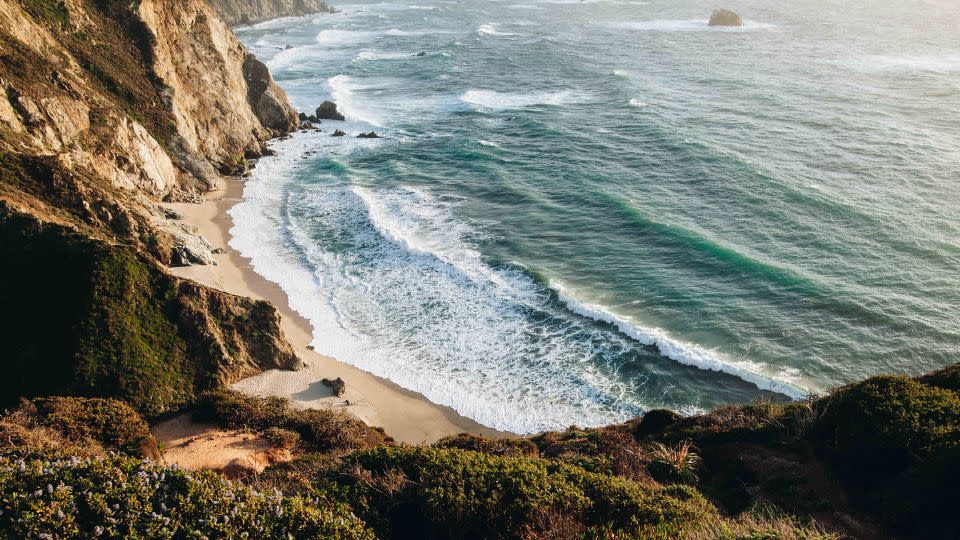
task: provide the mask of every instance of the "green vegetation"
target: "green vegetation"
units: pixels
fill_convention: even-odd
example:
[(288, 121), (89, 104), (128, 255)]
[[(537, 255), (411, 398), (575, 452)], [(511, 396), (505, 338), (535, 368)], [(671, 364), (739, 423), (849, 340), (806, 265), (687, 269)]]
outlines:
[(339, 452), (372, 447), (393, 441), (378, 428), (371, 428), (359, 420), (339, 411), (322, 409), (311, 409), (303, 410), (293, 408), (288, 401), (274, 397), (264, 398), (244, 395), (236, 391), (224, 389), (203, 394), (194, 412), (194, 419), (201, 421), (214, 421), (227, 428), (246, 429), (261, 433), (280, 447), (295, 446), (301, 451), (318, 452)]
[(837, 473), (866, 508), (882, 516), (897, 529), (918, 536), (936, 536), (938, 531), (949, 530), (960, 536), (960, 529), (949, 510), (960, 496), (960, 395), (949, 389), (924, 384), (916, 380), (900, 376), (882, 376), (842, 388), (817, 402), (819, 416), (811, 431), (811, 439), (820, 453), (826, 457)]
[(21, 4), (28, 13), (36, 19), (44, 22), (49, 25), (57, 25), (61, 27), (67, 27), (70, 23), (69, 13), (62, 0), (21, 0)]
[(95, 398), (50, 397), (37, 399), (22, 404), (18, 411), (19, 415), (32, 415), (38, 424), (57, 430), (70, 440), (81, 442), (87, 440), (95, 441), (105, 447), (133, 455), (156, 454), (156, 444), (144, 419), (127, 404), (119, 400)]
[(277, 493), (264, 493), (229, 481), (215, 473), (186, 471), (158, 466), (145, 461), (121, 456), (95, 459), (58, 456), (54, 453), (10, 453), (0, 457), (0, 538), (288, 538), (373, 539), (373, 535), (344, 505), (333, 503), (321, 497), (285, 497)]
[[(695, 490), (642, 485), (620, 478), (590, 473), (578, 467), (539, 458), (494, 456), (458, 449), (398, 446), (383, 446), (355, 452), (337, 461), (316, 464), (305, 484), (328, 493), (336, 493), (384, 538), (533, 538), (551, 535), (558, 538), (599, 537), (633, 538), (636, 531), (644, 527), (676, 527), (699, 520), (716, 518), (716, 511)], [(290, 464), (277, 469), (288, 472), (298, 465)]]

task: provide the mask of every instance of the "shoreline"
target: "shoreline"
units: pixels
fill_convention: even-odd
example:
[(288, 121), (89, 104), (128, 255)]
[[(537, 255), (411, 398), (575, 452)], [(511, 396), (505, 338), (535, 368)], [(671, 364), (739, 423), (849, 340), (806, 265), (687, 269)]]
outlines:
[[(175, 267), (168, 269), (173, 274), (233, 294), (270, 302), (280, 313), (282, 327), (286, 337), (306, 366), (298, 371), (270, 370), (237, 382), (232, 387), (245, 393), (260, 396), (276, 396), (289, 399), (299, 408), (337, 408), (362, 420), (372, 426), (379, 426), (398, 442), (412, 444), (431, 443), (445, 436), (465, 433), (504, 438), (510, 434), (489, 428), (461, 415), (449, 407), (433, 403), (420, 394), (308, 348), (312, 338), (312, 328), (309, 322), (289, 307), (287, 295), (278, 285), (265, 279), (254, 271), (247, 259), (228, 246), (233, 219), (227, 212), (242, 199), (244, 181), (236, 177), (222, 177), (219, 188), (206, 194), (202, 203), (166, 203), (162, 205), (179, 213), (182, 222), (198, 227), (198, 234), (224, 251), (213, 256), (219, 265)], [(334, 396), (330, 389), (321, 383), (321, 379), (341, 377), (346, 382), (346, 393), (341, 397)]]

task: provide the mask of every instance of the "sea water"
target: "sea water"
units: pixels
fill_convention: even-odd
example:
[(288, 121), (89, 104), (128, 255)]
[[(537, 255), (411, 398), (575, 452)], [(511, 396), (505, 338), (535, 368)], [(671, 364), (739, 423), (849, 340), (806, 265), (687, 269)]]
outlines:
[[(340, 13), (278, 20), (238, 29), (238, 35), (270, 69), (295, 106), (308, 113), (327, 98), (335, 101), (348, 118), (273, 144), (277, 156), (261, 159), (244, 187), (244, 201), (233, 208), (232, 245), (288, 293), (293, 308), (312, 322), (315, 349), (390, 380), (494, 428), (520, 432), (617, 422), (661, 406), (689, 413), (761, 396), (793, 400), (877, 373), (919, 373), (960, 360), (960, 5), (946, 0), (910, 4), (885, 0), (736, 1), (743, 28), (711, 28), (706, 24), (714, 1), (465, 0), (339, 4)], [(383, 138), (357, 139), (355, 134), (372, 129)]]

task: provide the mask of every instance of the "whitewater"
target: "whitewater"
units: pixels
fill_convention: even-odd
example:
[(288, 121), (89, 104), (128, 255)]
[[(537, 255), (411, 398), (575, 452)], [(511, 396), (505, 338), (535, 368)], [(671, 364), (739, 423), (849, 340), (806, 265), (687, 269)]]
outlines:
[[(953, 68), (960, 53), (949, 32), (960, 11), (946, 3), (919, 43), (908, 30), (888, 27), (897, 4), (847, 5), (828, 15), (817, 1), (800, 2), (787, 13), (758, 0), (744, 3), (742, 29), (712, 29), (705, 24), (712, 5), (700, 2), (598, 2), (375, 3), (340, 5), (341, 13), (272, 21), (238, 29), (238, 35), (269, 67), (296, 107), (308, 112), (325, 99), (335, 100), (347, 118), (272, 144), (277, 155), (261, 159), (244, 186), (243, 201), (232, 208), (231, 246), (250, 259), (255, 271), (284, 288), (292, 307), (312, 324), (315, 349), (408, 388), (493, 428), (520, 433), (621, 421), (661, 406), (690, 414), (735, 401), (795, 399), (880, 372), (918, 373), (947, 364), (960, 353), (960, 234), (957, 220), (960, 123), (936, 111), (960, 110), (960, 71)], [(355, 134), (373, 129), (383, 138), (357, 139)]]

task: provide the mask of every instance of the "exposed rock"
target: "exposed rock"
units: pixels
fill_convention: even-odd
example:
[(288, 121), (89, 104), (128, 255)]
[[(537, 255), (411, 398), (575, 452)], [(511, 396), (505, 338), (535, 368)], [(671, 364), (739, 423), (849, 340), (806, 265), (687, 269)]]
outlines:
[(740, 16), (736, 13), (728, 9), (718, 8), (713, 11), (709, 20), (709, 26), (742, 26), (743, 22)]
[(422, 51), (418, 53), (415, 55), (418, 57), (423, 57), (427, 56), (427, 53), (424, 51)]
[(324, 101), (316, 110), (316, 117), (319, 119), (325, 119), (342, 121), (345, 120), (344, 115), (339, 112), (336, 104), (331, 101)]
[(339, 376), (335, 379), (330, 379), (324, 378), (321, 382), (325, 385), (331, 388), (334, 393), (337, 397), (341, 397), (345, 392), (345, 383)]
[[(262, 143), (297, 126), (297, 116), (262, 64), (251, 56), (204, 0), (115, 2), (63, 1), (70, 23), (54, 22), (47, 14), (45, 1), (0, 0), (0, 55), (13, 60), (0, 63), (0, 235), (5, 251), (0, 273), (4, 298), (23, 306), (22, 323), (9, 323), (0, 328), (0, 339), (11, 348), (6, 362), (19, 377), (0, 384), (0, 397), (74, 392), (122, 397), (152, 415), (183, 407), (199, 392), (268, 369), (297, 367), (300, 363), (279, 327), (279, 315), (269, 304), (238, 297), (171, 276), (162, 265), (212, 263), (213, 247), (159, 204), (160, 200), (193, 201), (218, 185), (218, 169), (243, 170), (245, 159), (268, 153)], [(42, 310), (56, 302), (66, 307), (54, 316), (43, 317)], [(136, 355), (139, 368), (133, 374), (124, 362)], [(31, 322), (43, 318), (46, 323), (34, 330)]]
[(244, 77), (248, 85), (248, 100), (252, 108), (256, 111), (258, 119), (264, 127), (281, 132), (288, 132), (296, 128), (298, 124), (298, 118), (294, 110), (288, 103), (285, 95), (273, 80), (266, 66), (253, 55), (248, 53), (245, 58), (243, 67)]
[(334, 137), (341, 137), (346, 135), (347, 134), (343, 131), (339, 129), (336, 129), (332, 135)]
[(370, 132), (365, 133), (361, 133), (356, 137), (359, 138), (380, 138), (380, 136), (374, 131), (370, 131)]
[(212, 265), (218, 264), (213, 257), (213, 246), (200, 235), (196, 226), (176, 221), (170, 221), (158, 224), (161, 229), (168, 233), (174, 242), (171, 260), (171, 266)]
[(307, 15), (324, 12), (336, 12), (333, 8), (321, 0), (207, 0), (228, 24), (233, 25), (241, 24), (246, 25), (282, 17)]

